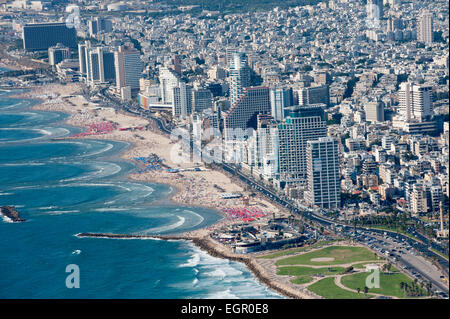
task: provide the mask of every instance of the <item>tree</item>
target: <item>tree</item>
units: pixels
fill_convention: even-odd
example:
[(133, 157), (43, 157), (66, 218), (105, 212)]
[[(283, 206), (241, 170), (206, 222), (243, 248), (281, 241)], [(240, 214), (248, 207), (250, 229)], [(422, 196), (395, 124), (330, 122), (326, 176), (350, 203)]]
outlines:
[(388, 263), (387, 265), (386, 263), (386, 271), (389, 272), (391, 271), (392, 264)]
[(358, 286), (357, 291), (358, 295), (360, 292), (360, 288)]
[(364, 294), (367, 294), (369, 290), (369, 289), (366, 285), (364, 288)]

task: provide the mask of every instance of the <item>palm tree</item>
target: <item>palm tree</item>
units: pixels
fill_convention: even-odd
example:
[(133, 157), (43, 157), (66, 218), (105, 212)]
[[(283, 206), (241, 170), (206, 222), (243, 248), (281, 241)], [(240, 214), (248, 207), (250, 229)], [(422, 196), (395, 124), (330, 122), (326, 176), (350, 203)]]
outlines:
[(386, 263), (386, 268), (387, 272), (390, 272), (392, 265), (393, 264), (388, 263), (387, 265)]

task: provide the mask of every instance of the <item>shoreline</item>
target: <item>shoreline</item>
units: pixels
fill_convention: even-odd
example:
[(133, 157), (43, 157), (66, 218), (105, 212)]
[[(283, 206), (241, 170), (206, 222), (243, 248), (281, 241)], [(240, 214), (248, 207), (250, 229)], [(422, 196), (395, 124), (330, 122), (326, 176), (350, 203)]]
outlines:
[(239, 262), (244, 264), (256, 278), (259, 282), (283, 296), (292, 299), (301, 299), (312, 298), (312, 295), (308, 296), (302, 292), (270, 278), (270, 276), (257, 261), (253, 256), (231, 253), (218, 249), (217, 244), (209, 237), (193, 237), (182, 235), (132, 235), (124, 234), (102, 233), (80, 233), (75, 235), (76, 237), (83, 238), (95, 238), (118, 239), (140, 239), (163, 240), (182, 240), (190, 242), (211, 256), (218, 258)]
[[(184, 171), (179, 173), (168, 173), (163, 171), (146, 173), (129, 173), (127, 178), (137, 181), (144, 181), (171, 186), (172, 190), (162, 202), (167, 200), (176, 205), (205, 208), (214, 210), (224, 217), (213, 224), (193, 230), (169, 235), (154, 235), (148, 237), (166, 240), (174, 239), (190, 241), (196, 246), (212, 256), (235, 261), (243, 263), (256, 278), (261, 283), (284, 297), (298, 299), (308, 299), (314, 297), (272, 278), (254, 256), (233, 253), (230, 248), (212, 239), (209, 235), (215, 230), (222, 227), (242, 222), (241, 220), (229, 218), (221, 211), (220, 207), (244, 206), (243, 198), (233, 199), (221, 199), (217, 194), (218, 190), (213, 186), (219, 185), (227, 192), (245, 192), (245, 188), (240, 186), (238, 181), (232, 180), (225, 172), (209, 169), (201, 172)], [(151, 121), (106, 107), (101, 107), (85, 100), (75, 93), (82, 87), (78, 84), (62, 85), (52, 84), (37, 88), (32, 88), (28, 91), (11, 97), (39, 100), (31, 109), (45, 111), (59, 111), (70, 115), (64, 122), (72, 126), (84, 128), (89, 124), (99, 121), (108, 121), (117, 123), (121, 126), (152, 126)], [(174, 146), (166, 136), (158, 133), (158, 128), (144, 131), (124, 131), (116, 130), (110, 133), (93, 135), (74, 138), (91, 139), (103, 139), (130, 143), (130, 147), (118, 154), (121, 159), (134, 162), (132, 158), (143, 156), (152, 151), (164, 160), (164, 164), (172, 168), (179, 168), (168, 158)], [(266, 219), (276, 213), (279, 216), (288, 213), (282, 208), (259, 195), (251, 199), (252, 203), (247, 203), (248, 206), (260, 206), (267, 212)], [(133, 235), (125, 235), (121, 238), (134, 238)], [(65, 98), (69, 96), (79, 97), (77, 101), (73, 98)], [(187, 167), (193, 167), (194, 163), (188, 163)], [(56, 88), (60, 90), (51, 90)]]

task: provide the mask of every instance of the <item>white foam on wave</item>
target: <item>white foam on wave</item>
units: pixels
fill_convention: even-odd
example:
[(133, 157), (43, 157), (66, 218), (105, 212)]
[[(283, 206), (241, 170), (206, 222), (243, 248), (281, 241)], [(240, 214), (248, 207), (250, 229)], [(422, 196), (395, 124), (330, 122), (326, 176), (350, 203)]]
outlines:
[(7, 106), (1, 107), (0, 109), (8, 109), (13, 108), (17, 106), (22, 104), (22, 102), (20, 102)]
[(78, 210), (62, 210), (58, 211), (50, 211), (46, 212), (46, 214), (51, 215), (58, 215), (72, 213), (76, 213), (81, 211)]
[(195, 216), (199, 219), (197, 223), (191, 226), (192, 227), (194, 227), (200, 224), (204, 221), (204, 217), (197, 213), (190, 210), (185, 210), (187, 209), (183, 210), (183, 212), (189, 213)]
[(115, 146), (111, 143), (107, 143), (105, 147), (101, 149), (96, 152), (88, 153), (81, 156), (85, 157), (88, 156), (92, 156), (100, 154), (105, 152), (108, 151), (114, 147)]
[[(134, 200), (147, 197), (153, 193), (154, 189), (148, 185), (136, 183), (128, 183), (124, 184), (118, 184), (119, 187), (121, 187), (134, 195), (131, 199)], [(127, 198), (130, 199), (130, 194), (126, 194)]]
[(2, 215), (2, 218), (5, 223), (14, 223), (12, 219), (4, 215)]
[(98, 239), (102, 239), (121, 240), (148, 240), (159, 241), (163, 240), (161, 238), (151, 237), (140, 238), (138, 237), (131, 238), (127, 237), (114, 237), (104, 236), (82, 237), (78, 237), (79, 233), (78, 234), (74, 234), (75, 237), (82, 238)]
[(0, 167), (12, 167), (29, 166), (43, 166), (47, 165), (46, 163), (36, 162), (30, 162), (26, 163), (9, 163), (1, 164)]
[(197, 285), (199, 281), (198, 278), (194, 278), (193, 282), (192, 283), (193, 286), (196, 286)]
[(227, 276), (225, 272), (221, 269), (216, 269), (218, 270), (215, 270), (211, 272), (204, 273), (204, 275), (212, 277), (220, 277), (222, 280)]
[[(102, 178), (117, 174), (117, 173), (121, 171), (121, 166), (114, 163), (104, 162), (100, 163), (95, 163), (94, 167), (95, 167), (96, 170), (92, 172), (85, 175), (80, 175), (82, 176), (66, 179), (60, 181), (62, 182), (71, 182), (76, 181), (87, 180), (95, 178)], [(75, 164), (83, 164), (81, 163), (72, 163)]]
[(94, 211), (101, 212), (108, 212), (112, 211), (110, 212), (117, 211), (125, 211), (129, 210), (129, 208), (111, 207), (109, 208), (99, 208), (94, 210)]
[(49, 136), (53, 134), (52, 133), (50, 130), (44, 129), (35, 129), (33, 130), (37, 131), (42, 134), (45, 135)]
[(0, 196), (4, 196), (11, 195), (14, 193), (10, 193), (6, 192), (4, 193), (0, 193)]
[(239, 299), (238, 296), (237, 296), (231, 292), (231, 288), (229, 288), (224, 291), (222, 291), (214, 292), (209, 295), (204, 298), (206, 299)]
[(201, 258), (200, 257), (200, 253), (195, 253), (190, 257), (192, 258), (188, 259), (187, 263), (181, 264), (180, 263), (179, 267), (196, 267), (199, 263)]
[(29, 138), (24, 139), (8, 140), (4, 141), (7, 143), (24, 142), (26, 142), (33, 141), (48, 138), (49, 136), (58, 137), (66, 135), (71, 132), (70, 131), (64, 128), (55, 128), (39, 129), (11, 128), (0, 128), (0, 130), (27, 130), (37, 132), (41, 135), (40, 136)]
[(152, 228), (142, 231), (142, 233), (157, 233), (164, 232), (170, 230), (175, 229), (181, 226), (185, 223), (185, 218), (177, 215), (178, 221), (174, 223), (169, 225)]
[(20, 112), (18, 113), (13, 113), (15, 114), (22, 115), (26, 117), (27, 117), (28, 120), (34, 120), (38, 118), (43, 118), (43, 115), (39, 113), (31, 112)]

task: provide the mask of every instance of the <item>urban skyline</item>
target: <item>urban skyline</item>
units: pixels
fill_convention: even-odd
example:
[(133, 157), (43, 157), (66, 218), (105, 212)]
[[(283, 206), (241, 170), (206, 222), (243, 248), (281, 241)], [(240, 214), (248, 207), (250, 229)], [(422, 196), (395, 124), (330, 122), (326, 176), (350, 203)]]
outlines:
[[(197, 241), (209, 252), (233, 260), (239, 256), (261, 281), (282, 296), (298, 298), (448, 298), (449, 120), (449, 54), (448, 3), (443, 1), (370, 0), (288, 1), (265, 1), (256, 11), (249, 10), (255, 3), (184, 1), (121, 2), (80, 0), (63, 2), (13, 0), (0, 3), (0, 67), (6, 67), (0, 78), (1, 89), (30, 89), (20, 97), (41, 100), (36, 110), (68, 113), (68, 124), (82, 127), (81, 133), (54, 137), (52, 141), (83, 140), (91, 137), (129, 143), (133, 155), (120, 155), (135, 166), (128, 178), (134, 181), (166, 184), (178, 189), (170, 200), (187, 207), (203, 207), (219, 212), (222, 220), (184, 229), (187, 219), (178, 215), (171, 225), (160, 226), (161, 231), (143, 233), (79, 232), (80, 237), (141, 238), (155, 236), (162, 239), (185, 239)], [(380, 269), (383, 284), (392, 273), (392, 287), (369, 288), (363, 273)], [(10, 214), (10, 206), (21, 207), (7, 202), (2, 208), (2, 215)], [(103, 209), (108, 209), (113, 201), (105, 201)], [(342, 257), (334, 251), (344, 250)]]

